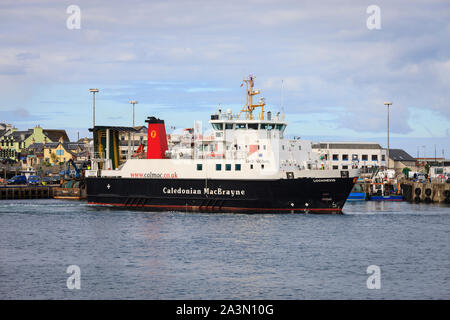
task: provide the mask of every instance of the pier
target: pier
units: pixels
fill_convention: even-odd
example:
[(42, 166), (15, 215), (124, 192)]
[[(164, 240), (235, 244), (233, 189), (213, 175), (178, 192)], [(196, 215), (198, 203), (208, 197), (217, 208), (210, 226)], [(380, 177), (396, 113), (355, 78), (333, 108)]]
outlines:
[(26, 199), (46, 199), (53, 198), (54, 188), (57, 186), (0, 186), (0, 200)]
[(401, 183), (401, 191), (406, 201), (418, 203), (443, 203), (450, 204), (450, 183), (432, 182), (425, 182), (427, 183), (406, 181)]

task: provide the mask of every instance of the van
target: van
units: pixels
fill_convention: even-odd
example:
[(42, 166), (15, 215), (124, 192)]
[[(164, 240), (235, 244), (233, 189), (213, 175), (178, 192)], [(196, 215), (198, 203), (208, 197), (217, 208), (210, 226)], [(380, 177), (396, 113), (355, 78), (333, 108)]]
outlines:
[(17, 175), (8, 180), (7, 183), (11, 185), (18, 184), (16, 185), (23, 184), (27, 184), (27, 180), (25, 176), (23, 175)]

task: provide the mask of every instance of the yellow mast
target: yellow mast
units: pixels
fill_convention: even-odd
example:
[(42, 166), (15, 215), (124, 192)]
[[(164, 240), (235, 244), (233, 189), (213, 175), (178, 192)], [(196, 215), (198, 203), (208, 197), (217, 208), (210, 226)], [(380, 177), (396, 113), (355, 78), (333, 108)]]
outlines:
[(263, 98), (261, 98), (259, 103), (255, 104), (253, 104), (253, 96), (257, 95), (261, 92), (258, 90), (253, 90), (254, 86), (254, 76), (249, 74), (248, 79), (247, 79), (242, 80), (246, 83), (247, 90), (246, 103), (238, 117), (239, 119), (239, 117), (242, 112), (246, 112), (247, 114), (246, 119), (254, 120), (253, 119), (253, 112), (255, 108), (260, 107), (261, 107), (261, 111), (260, 118), (262, 121), (264, 118), (264, 109), (265, 103)]

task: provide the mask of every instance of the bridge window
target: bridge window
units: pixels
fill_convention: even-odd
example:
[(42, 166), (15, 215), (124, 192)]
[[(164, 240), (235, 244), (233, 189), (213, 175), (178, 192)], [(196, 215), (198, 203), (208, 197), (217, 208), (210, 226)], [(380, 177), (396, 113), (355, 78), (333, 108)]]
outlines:
[(378, 161), (378, 156), (376, 155), (372, 155), (372, 161)]
[(343, 162), (344, 161), (348, 161), (348, 154), (343, 154), (342, 157)]
[(240, 171), (241, 169), (241, 164), (235, 164), (235, 171)]
[(231, 164), (226, 164), (225, 168), (227, 168), (224, 170), (228, 171), (231, 171)]
[(274, 124), (270, 124), (264, 123), (266, 124), (261, 124), (261, 129), (271, 130), (274, 129), (275, 125)]
[(221, 164), (216, 164), (216, 171), (221, 171)]
[(240, 123), (236, 124), (236, 129), (246, 129), (246, 124), (244, 123)]
[(197, 171), (201, 171), (202, 169), (202, 164), (197, 164)]
[(229, 123), (226, 123), (225, 125), (225, 129), (233, 129), (233, 124)]
[(213, 129), (218, 130), (223, 130), (223, 123), (212, 123), (212, 125)]
[(285, 129), (286, 125), (281, 124), (277, 124), (276, 127), (276, 129), (281, 131)]
[(258, 124), (254, 123), (249, 123), (248, 125), (248, 129), (252, 129), (257, 130), (258, 128)]

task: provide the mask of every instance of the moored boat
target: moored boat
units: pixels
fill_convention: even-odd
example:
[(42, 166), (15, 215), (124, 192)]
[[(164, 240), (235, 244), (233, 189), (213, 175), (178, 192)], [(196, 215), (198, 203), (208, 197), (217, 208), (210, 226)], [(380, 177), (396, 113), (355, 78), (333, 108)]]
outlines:
[[(220, 108), (211, 117), (212, 135), (205, 135), (197, 125), (181, 139), (186, 143), (168, 144), (164, 121), (153, 117), (148, 117), (148, 139), (145, 159), (129, 159), (119, 167), (113, 168), (109, 158), (111, 145), (116, 145), (110, 140), (117, 136), (106, 129), (106, 158), (102, 169), (99, 165), (103, 160), (93, 160), (92, 169), (86, 172), (87, 199), (90, 204), (154, 210), (170, 210), (220, 212), (299, 212), (340, 213), (359, 175), (359, 169), (337, 170), (324, 167), (319, 158), (312, 150), (310, 141), (299, 139), (288, 139), (283, 136), (287, 125), (284, 114), (264, 113), (265, 100), (254, 103), (254, 96), (259, 94), (259, 90), (254, 90), (254, 76), (249, 76), (245, 81), (247, 88), (247, 102), (239, 114), (235, 114), (229, 109), (224, 113)], [(93, 127), (94, 137), (102, 135)], [(260, 108), (260, 114), (255, 114), (255, 108)], [(96, 150), (103, 150), (101, 145)]]

